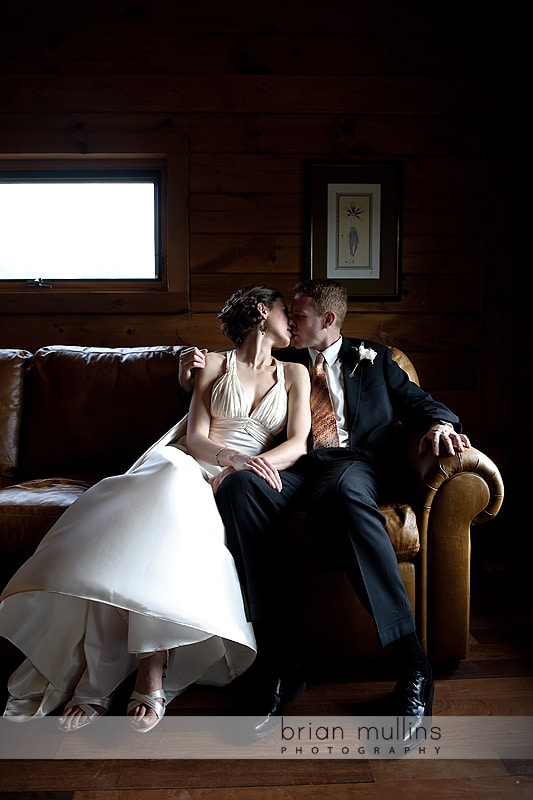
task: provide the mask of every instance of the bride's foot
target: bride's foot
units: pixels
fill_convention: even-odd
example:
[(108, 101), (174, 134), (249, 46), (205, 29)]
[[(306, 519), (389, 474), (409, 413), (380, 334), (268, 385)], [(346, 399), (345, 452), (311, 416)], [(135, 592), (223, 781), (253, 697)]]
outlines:
[(146, 732), (152, 729), (164, 715), (166, 699), (166, 695), (162, 688), (164, 673), (168, 656), (167, 651), (158, 651), (139, 661), (138, 674), (127, 712), (130, 719), (130, 724), (133, 729), (139, 732)]
[(58, 719), (58, 726), (61, 731), (66, 732), (73, 732), (89, 725), (98, 717), (106, 713), (110, 705), (111, 698), (98, 699), (74, 697), (66, 706), (62, 714)]

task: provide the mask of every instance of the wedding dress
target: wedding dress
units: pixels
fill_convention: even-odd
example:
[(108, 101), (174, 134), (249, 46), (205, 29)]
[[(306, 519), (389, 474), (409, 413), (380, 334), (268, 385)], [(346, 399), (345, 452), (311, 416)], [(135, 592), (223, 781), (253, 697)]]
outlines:
[[(253, 628), (246, 618), (240, 586), (232, 556), (225, 545), (224, 530), (207, 476), (216, 474), (221, 468), (196, 461), (187, 452), (185, 419), (158, 441), (123, 475), (106, 478), (84, 493), (62, 516), (43, 539), (33, 556), (17, 571), (0, 596), (0, 634), (15, 644), (27, 656), (8, 681), (9, 698), (4, 715), (20, 719), (45, 715), (75, 695), (105, 698), (137, 667), (136, 654), (165, 649), (171, 651), (164, 683), (165, 690), (175, 696), (193, 682), (224, 685), (248, 668), (256, 656)], [(210, 439), (253, 455), (264, 452), (284, 429), (288, 415), (283, 363), (276, 360), (276, 382), (254, 410), (237, 377), (235, 350), (226, 352), (226, 371), (212, 389)]]

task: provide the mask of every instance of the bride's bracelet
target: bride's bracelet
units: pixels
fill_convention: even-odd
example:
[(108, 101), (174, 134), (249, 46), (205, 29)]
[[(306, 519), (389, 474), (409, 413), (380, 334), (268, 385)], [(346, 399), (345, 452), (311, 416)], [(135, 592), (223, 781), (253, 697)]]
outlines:
[(221, 464), (219, 460), (219, 456), (222, 451), (226, 449), (225, 445), (224, 447), (223, 445), (217, 452), (215, 456), (216, 461), (219, 466), (223, 467), (224, 465)]

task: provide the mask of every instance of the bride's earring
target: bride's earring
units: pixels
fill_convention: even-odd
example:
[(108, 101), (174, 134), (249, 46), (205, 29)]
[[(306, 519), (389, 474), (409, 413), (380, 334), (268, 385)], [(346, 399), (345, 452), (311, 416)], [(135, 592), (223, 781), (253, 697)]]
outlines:
[(268, 330), (268, 325), (266, 320), (262, 320), (262, 321), (259, 326), (259, 329), (262, 335), (265, 335)]

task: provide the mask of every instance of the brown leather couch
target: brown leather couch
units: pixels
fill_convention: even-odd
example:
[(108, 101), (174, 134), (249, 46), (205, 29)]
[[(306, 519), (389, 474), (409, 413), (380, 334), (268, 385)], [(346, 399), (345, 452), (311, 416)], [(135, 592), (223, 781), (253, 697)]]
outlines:
[[(0, 579), (3, 587), (13, 572), (31, 553), (58, 517), (91, 485), (103, 477), (127, 470), (139, 455), (186, 412), (187, 400), (180, 391), (178, 379), (178, 346), (109, 349), (96, 347), (50, 346), (33, 353), (23, 350), (0, 350)], [(470, 577), (470, 527), (488, 521), (497, 514), (503, 500), (503, 485), (497, 466), (475, 447), (458, 456), (437, 458), (428, 453), (423, 457), (416, 455), (417, 442), (407, 442), (387, 503), (382, 506), (423, 642), (434, 661), (458, 662), (468, 653)], [(381, 655), (371, 620), (360, 604), (338, 564), (327, 555), (308, 530), (303, 512), (291, 518), (290, 537), (307, 556), (290, 571), (286, 590), (295, 602), (298, 629), (304, 654), (316, 666), (347, 665)], [(414, 380), (418, 381), (413, 365), (403, 353), (394, 349), (393, 356)]]

